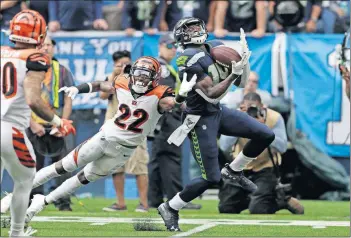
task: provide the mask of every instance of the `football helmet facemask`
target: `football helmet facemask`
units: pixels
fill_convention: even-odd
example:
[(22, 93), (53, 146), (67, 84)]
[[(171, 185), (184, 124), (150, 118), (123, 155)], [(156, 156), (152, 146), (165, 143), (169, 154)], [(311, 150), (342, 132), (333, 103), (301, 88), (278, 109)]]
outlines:
[(132, 85), (132, 89), (135, 93), (139, 94), (143, 94), (152, 89), (156, 87), (160, 78), (161, 72), (161, 66), (159, 62), (154, 58), (153, 57), (149, 57), (143, 56), (145, 57), (141, 57), (135, 61), (131, 68), (130, 72), (130, 76)]

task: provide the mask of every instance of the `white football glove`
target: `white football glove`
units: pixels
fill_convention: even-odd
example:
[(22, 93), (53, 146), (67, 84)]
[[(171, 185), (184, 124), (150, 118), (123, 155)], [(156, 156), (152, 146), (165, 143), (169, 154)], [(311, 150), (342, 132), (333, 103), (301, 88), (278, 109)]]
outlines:
[(73, 100), (79, 92), (78, 88), (74, 86), (68, 87), (65, 86), (61, 88), (60, 87), (59, 92), (63, 92), (61, 91), (66, 92), (64, 93)]
[(251, 51), (249, 51), (248, 46), (246, 39), (246, 35), (243, 29), (241, 27), (240, 30), (240, 40), (239, 42), (242, 47), (243, 51), (242, 57), (241, 61), (238, 62), (232, 61), (232, 73), (236, 75), (242, 75), (243, 73), (243, 71), (248, 62), (251, 55)]
[(181, 84), (180, 87), (178, 94), (183, 97), (186, 97), (188, 93), (189, 92), (190, 92), (195, 85), (196, 84), (197, 76), (195, 73), (189, 82), (187, 79), (187, 73), (184, 73), (183, 75), (183, 79)]

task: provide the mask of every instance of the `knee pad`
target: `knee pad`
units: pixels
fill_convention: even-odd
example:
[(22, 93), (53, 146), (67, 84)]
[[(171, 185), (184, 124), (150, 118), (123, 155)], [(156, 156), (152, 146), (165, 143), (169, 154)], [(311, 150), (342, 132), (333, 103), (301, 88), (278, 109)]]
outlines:
[(84, 173), (84, 170), (81, 170), (77, 175), (79, 182), (84, 185), (88, 184), (90, 182), (86, 177)]
[(67, 173), (67, 171), (63, 168), (62, 161), (62, 160), (59, 161), (55, 163), (55, 168), (56, 172), (60, 175)]

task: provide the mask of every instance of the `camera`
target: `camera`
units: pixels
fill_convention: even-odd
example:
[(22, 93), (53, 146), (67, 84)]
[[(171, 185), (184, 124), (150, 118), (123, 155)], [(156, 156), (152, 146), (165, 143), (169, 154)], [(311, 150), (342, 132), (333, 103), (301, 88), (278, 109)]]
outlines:
[(284, 31), (286, 31), (290, 29), (292, 32), (299, 32), (305, 27), (303, 22), (302, 22), (304, 15), (304, 9), (302, 5), (299, 0), (293, 0), (289, 1), (285, 0), (275, 0), (274, 10), (274, 14), (272, 18), (274, 19), (283, 27)]
[(252, 117), (255, 118), (263, 117), (264, 119), (266, 116), (266, 111), (263, 109), (254, 104), (247, 108), (247, 114)]

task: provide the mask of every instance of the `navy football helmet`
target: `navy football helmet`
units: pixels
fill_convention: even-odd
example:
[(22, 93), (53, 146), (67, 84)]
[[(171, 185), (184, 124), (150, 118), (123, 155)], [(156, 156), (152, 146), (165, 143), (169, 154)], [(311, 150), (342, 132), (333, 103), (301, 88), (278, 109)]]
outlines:
[(203, 44), (206, 40), (208, 36), (208, 33), (204, 21), (198, 18), (190, 17), (185, 17), (177, 22), (176, 26), (175, 26), (173, 31), (174, 37), (177, 43), (183, 46), (187, 44)]

